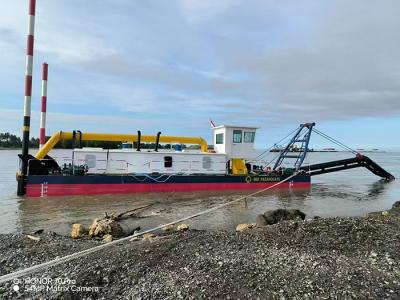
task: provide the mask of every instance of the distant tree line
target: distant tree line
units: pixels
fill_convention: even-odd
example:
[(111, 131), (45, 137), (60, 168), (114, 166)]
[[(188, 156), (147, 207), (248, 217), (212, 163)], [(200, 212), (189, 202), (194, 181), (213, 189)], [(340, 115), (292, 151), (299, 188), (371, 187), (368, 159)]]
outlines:
[[(14, 135), (7, 132), (5, 133), (0, 133), (0, 148), (21, 148), (22, 146), (22, 142), (21, 138), (15, 135)], [(30, 143), (31, 147), (39, 146), (39, 139), (33, 138), (31, 138)]]
[[(22, 139), (15, 135), (7, 132), (5, 133), (0, 133), (0, 148), (22, 148)], [(95, 147), (107, 149), (116, 149), (121, 148), (121, 142), (114, 142), (92, 141), (82, 141), (81, 146), (84, 147)], [(73, 144), (71, 140), (62, 140), (54, 147), (61, 149), (71, 149)], [(30, 140), (29, 147), (34, 148), (39, 148), (39, 144), (40, 142), (39, 138), (32, 137)], [(50, 137), (46, 137), (47, 141)]]
[[(22, 139), (15, 135), (7, 132), (5, 133), (0, 133), (0, 148), (22, 148)], [(93, 147), (107, 149), (118, 149), (122, 148), (122, 142), (94, 141), (81, 141), (81, 147)], [(62, 140), (54, 147), (60, 149), (72, 149), (73, 145), (73, 140)], [(30, 140), (30, 148), (39, 148), (39, 138), (32, 137)], [(141, 149), (155, 149), (155, 143), (147, 143), (145, 144), (141, 144)], [(168, 144), (160, 144), (158, 149), (170, 149), (174, 145)], [(199, 147), (195, 145), (186, 147), (186, 145), (182, 145), (182, 148), (186, 148), (195, 149)], [(137, 148), (137, 143), (133, 143), (133, 148)], [(47, 141), (50, 137), (46, 137)], [(75, 148), (77, 145), (75, 141)]]

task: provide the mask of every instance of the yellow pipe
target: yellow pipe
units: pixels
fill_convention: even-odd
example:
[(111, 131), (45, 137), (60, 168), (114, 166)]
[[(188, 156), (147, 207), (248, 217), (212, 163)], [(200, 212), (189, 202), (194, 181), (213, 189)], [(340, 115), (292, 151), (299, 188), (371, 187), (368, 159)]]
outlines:
[[(121, 134), (112, 134), (90, 133), (82, 133), (80, 140), (85, 141), (104, 141), (127, 142), (135, 142), (139, 139), (137, 135)], [(54, 147), (59, 141), (64, 140), (72, 140), (73, 136), (73, 132), (64, 132), (60, 131), (52, 135), (52, 136), (40, 150), (36, 153), (35, 157), (38, 159), (43, 159)], [(192, 144), (196, 144), (200, 145), (202, 152), (207, 152), (207, 142), (203, 138), (199, 137), (190, 137), (168, 136), (160, 136), (160, 143), (175, 143)], [(141, 136), (141, 142), (148, 142), (146, 143), (156, 142), (156, 136)], [(76, 132), (76, 138), (79, 139), (79, 132)]]

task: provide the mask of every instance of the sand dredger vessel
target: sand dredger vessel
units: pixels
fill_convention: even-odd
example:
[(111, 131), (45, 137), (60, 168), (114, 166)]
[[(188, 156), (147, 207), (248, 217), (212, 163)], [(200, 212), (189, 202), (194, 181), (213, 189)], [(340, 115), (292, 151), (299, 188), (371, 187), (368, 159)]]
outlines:
[[(32, 80), (36, 0), (29, 0), (25, 84), (22, 153), (20, 157), (20, 169), (17, 175), (18, 187), (17, 194), (35, 197), (46, 196), (150, 192), (169, 192), (205, 190), (252, 189), (265, 188), (281, 182), (280, 187), (307, 187), (311, 184), (310, 176), (363, 166), (377, 175), (391, 181), (394, 177), (370, 159), (356, 152), (354, 158), (303, 167), (303, 163), (308, 151), (311, 132), (315, 131), (315, 123), (301, 124), (286, 147), (280, 152), (273, 166), (265, 163), (254, 157), (254, 142), (257, 128), (238, 126), (213, 126), (213, 150), (209, 152), (207, 142), (202, 138), (162, 136), (160, 132), (154, 136), (142, 136), (140, 131), (136, 135), (122, 134), (102, 134), (77, 131), (69, 132), (56, 132), (44, 145), (45, 133), (48, 65), (43, 63), (42, 88), (42, 101), (40, 139), (41, 147), (35, 156), (29, 155), (29, 144), (31, 112)], [(74, 145), (70, 161), (61, 165), (48, 154), (60, 140), (72, 140)], [(124, 147), (117, 150), (94, 148), (81, 148), (81, 141), (111, 141), (123, 143)], [(187, 151), (182, 148), (183, 144), (196, 144), (201, 147), (198, 151)], [(176, 144), (175, 151), (159, 149), (159, 143)], [(156, 143), (153, 150), (146, 150), (141, 148), (142, 143)], [(286, 160), (292, 160), (289, 168)], [(289, 151), (296, 148), (296, 152)]]
[[(263, 189), (293, 176), (279, 187), (309, 187), (311, 183), (311, 176), (358, 167), (365, 167), (375, 174), (388, 180), (393, 180), (393, 176), (367, 157), (357, 153), (354, 158), (312, 165), (303, 166), (308, 150), (311, 133), (315, 131), (315, 123), (306, 123), (299, 126), (284, 149), (279, 153), (273, 161), (263, 162), (255, 156), (254, 144), (257, 128), (253, 127), (223, 125), (213, 127), (213, 144), (210, 148), (204, 138), (196, 137), (162, 136), (161, 132), (153, 136), (142, 135), (139, 130), (136, 135), (85, 133), (79, 131), (55, 133), (34, 156), (20, 156), (21, 161), (27, 165), (27, 174), (18, 176), (19, 185), (18, 194), (32, 197), (97, 194), (110, 194), (156, 192), (178, 192), (182, 191)], [(69, 163), (60, 164), (48, 154), (60, 140), (72, 140), (74, 146)], [(82, 141), (121, 141), (121, 149), (86, 148), (81, 146)], [(159, 149), (161, 143), (174, 145), (173, 149)], [(143, 143), (153, 143), (154, 149), (143, 149)], [(184, 148), (189, 144), (199, 145), (197, 149)], [(294, 147), (299, 150), (295, 152), (289, 150)]]

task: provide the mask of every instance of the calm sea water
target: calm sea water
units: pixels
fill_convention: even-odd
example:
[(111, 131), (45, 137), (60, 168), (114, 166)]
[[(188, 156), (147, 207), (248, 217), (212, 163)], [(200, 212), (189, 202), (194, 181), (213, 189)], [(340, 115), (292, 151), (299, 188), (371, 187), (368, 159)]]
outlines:
[[(0, 233), (27, 232), (42, 228), (64, 234), (69, 233), (71, 224), (78, 222), (88, 224), (96, 217), (102, 217), (104, 213), (120, 212), (144, 205), (153, 204), (142, 213), (148, 217), (136, 219), (137, 224), (143, 228), (154, 226), (194, 213), (250, 192), (216, 192), (116, 195), (35, 198), (31, 199), (21, 198), (16, 195), (16, 187), (15, 174), (18, 168), (17, 150), (0, 150)], [(311, 189), (293, 190), (275, 190), (266, 192), (259, 196), (250, 198), (246, 203), (239, 203), (188, 222), (192, 228), (203, 229), (233, 229), (238, 223), (253, 222), (257, 215), (270, 209), (281, 208), (296, 208), (302, 210), (310, 217), (317, 215), (322, 217), (337, 216), (357, 216), (364, 215), (369, 212), (390, 208), (392, 203), (400, 199), (400, 152), (376, 152), (366, 154), (399, 179), (389, 183), (382, 180), (363, 168), (316, 176), (311, 179), (313, 183)], [(335, 152), (337, 153), (310, 153), (307, 159), (307, 163), (314, 163), (352, 157), (349, 153)], [(52, 156), (61, 159), (70, 155), (67, 150), (54, 150)]]

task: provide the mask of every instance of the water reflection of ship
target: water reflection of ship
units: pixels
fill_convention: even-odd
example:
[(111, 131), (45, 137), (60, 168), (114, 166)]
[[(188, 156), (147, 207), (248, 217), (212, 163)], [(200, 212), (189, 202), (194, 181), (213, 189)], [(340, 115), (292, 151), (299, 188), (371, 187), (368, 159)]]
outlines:
[[(234, 191), (228, 190), (224, 191), (201, 191), (194, 193), (159, 193), (119, 195), (104, 195), (70, 196), (66, 202), (64, 197), (54, 197), (28, 198), (20, 202), (18, 227), (21, 231), (29, 233), (39, 229), (43, 229), (67, 236), (71, 229), (71, 224), (78, 222), (88, 227), (93, 219), (101, 217), (104, 213), (119, 213), (137, 207), (150, 206), (145, 210), (141, 211), (139, 217), (131, 220), (144, 229), (154, 227), (168, 220), (172, 221), (182, 215), (189, 215), (202, 210), (208, 209), (217, 205), (249, 193), (244, 190)], [(305, 201), (310, 195), (311, 187), (290, 188), (290, 184), (288, 188), (275, 188), (248, 199), (249, 208), (241, 204), (201, 217), (193, 221), (192, 225), (198, 229), (229, 229), (237, 225), (237, 222), (247, 222), (256, 218), (257, 214), (272, 207), (302, 207)]]

